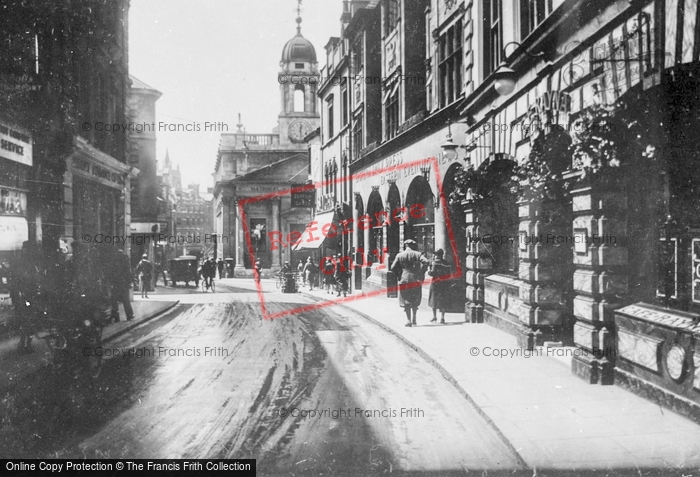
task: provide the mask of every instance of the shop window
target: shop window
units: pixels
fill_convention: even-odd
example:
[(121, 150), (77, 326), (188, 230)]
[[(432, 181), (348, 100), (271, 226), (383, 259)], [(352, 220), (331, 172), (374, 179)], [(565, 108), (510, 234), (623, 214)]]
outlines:
[(462, 30), (462, 23), (460, 19), (444, 33), (439, 37), (439, 69), (440, 107), (444, 107), (457, 99), (461, 93), (462, 81), (462, 45), (463, 41)]
[(502, 36), (502, 11), (501, 0), (484, 0), (484, 42), (485, 46), (484, 59), (484, 68), (486, 76), (495, 71), (501, 62), (502, 56), (503, 41)]
[(385, 0), (385, 36), (391, 33), (397, 25), (399, 17), (399, 0)]
[(553, 9), (553, 0), (520, 0), (520, 16), (521, 38), (523, 39), (533, 32), (537, 26), (543, 22), (545, 18), (551, 14)]

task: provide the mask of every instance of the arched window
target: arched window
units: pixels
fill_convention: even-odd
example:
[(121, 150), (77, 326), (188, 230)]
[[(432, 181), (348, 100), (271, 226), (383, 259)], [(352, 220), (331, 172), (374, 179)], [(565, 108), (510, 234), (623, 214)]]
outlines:
[(294, 112), (305, 112), (305, 93), (303, 85), (297, 85), (294, 91)]

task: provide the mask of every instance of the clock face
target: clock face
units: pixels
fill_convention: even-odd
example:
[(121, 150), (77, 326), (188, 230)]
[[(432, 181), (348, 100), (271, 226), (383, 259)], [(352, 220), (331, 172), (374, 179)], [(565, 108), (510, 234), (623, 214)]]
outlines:
[(296, 120), (289, 125), (288, 135), (290, 139), (294, 142), (302, 142), (305, 137), (311, 132), (311, 126), (306, 121), (300, 120)]

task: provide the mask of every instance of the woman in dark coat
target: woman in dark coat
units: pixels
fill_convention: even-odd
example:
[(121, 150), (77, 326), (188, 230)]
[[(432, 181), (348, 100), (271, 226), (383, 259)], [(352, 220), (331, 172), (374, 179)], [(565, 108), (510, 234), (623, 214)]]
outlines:
[(397, 255), (391, 268), (394, 273), (398, 275), (400, 272), (399, 289), (399, 305), (403, 307), (408, 320), (407, 327), (416, 326), (416, 319), (417, 309), (421, 302), (422, 298), (422, 290), (421, 286), (429, 261), (422, 254), (417, 251), (417, 243), (413, 240), (409, 239), (404, 241), (404, 250)]
[(445, 308), (448, 297), (449, 289), (449, 282), (445, 279), (437, 281), (434, 280), (449, 276), (451, 269), (449, 265), (444, 260), (444, 251), (440, 249), (435, 252), (435, 256), (432, 262), (428, 273), (433, 279), (430, 286), (429, 301), (429, 305), (433, 310), (433, 317), (431, 322), (437, 322), (437, 310), (439, 309), (441, 313), (441, 323), (445, 324)]

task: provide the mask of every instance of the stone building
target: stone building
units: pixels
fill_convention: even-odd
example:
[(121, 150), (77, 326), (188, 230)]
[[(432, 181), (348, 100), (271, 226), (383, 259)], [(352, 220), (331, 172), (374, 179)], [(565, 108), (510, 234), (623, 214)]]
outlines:
[[(517, 336), (522, 347), (540, 347), (545, 341), (558, 342), (576, 351), (571, 370), (591, 383), (626, 385), (694, 417), (700, 416), (700, 361), (698, 317), (700, 307), (700, 240), (698, 218), (700, 179), (697, 172), (698, 74), (700, 51), (697, 5), (679, 0), (587, 1), (569, 0), (501, 2), (494, 0), (384, 0), (377, 2), (348, 2), (351, 18), (341, 37), (349, 39), (348, 64), (380, 70), (380, 101), (365, 101), (373, 81), (349, 81), (352, 114), (381, 106), (381, 127), (350, 135), (349, 147), (355, 224), (365, 216), (368, 220), (353, 230), (353, 245), (361, 272), (357, 287), (384, 287), (390, 282), (386, 267), (402, 239), (413, 237), (426, 255), (443, 248), (462, 275), (463, 314), (467, 322), (487, 322)], [(380, 48), (376, 58), (353, 46), (353, 38), (374, 34), (380, 27)], [(426, 211), (413, 220), (405, 212), (418, 203)], [(379, 129), (381, 137), (368, 140)]]
[(15, 132), (9, 142), (21, 147), (23, 160), (16, 161), (17, 149), (12, 157), (0, 154), (8, 163), (1, 164), (9, 176), (2, 186), (8, 186), (7, 201), (19, 202), (24, 210), (13, 218), (11, 224), (0, 218), (4, 238), (9, 229), (17, 240), (26, 239), (41, 244), (48, 251), (54, 251), (76, 239), (99, 241), (108, 236), (127, 236), (130, 223), (130, 183), (136, 172), (127, 162), (127, 134), (113, 134), (109, 127), (113, 124), (126, 124), (126, 98), (129, 85), (127, 57), (128, 1), (18, 1), (10, 0), (3, 3), (3, 14), (0, 18), (1, 43), (0, 52), (0, 109), (2, 129)]
[(264, 269), (279, 269), (285, 260), (290, 260), (292, 251), (284, 239), (281, 245), (273, 239), (288, 236), (290, 232), (302, 232), (311, 218), (311, 204), (297, 205), (289, 192), (294, 185), (307, 183), (309, 175), (308, 147), (305, 143), (306, 136), (319, 127), (319, 114), (316, 108), (316, 94), (319, 74), (315, 47), (301, 35), (301, 18), (297, 18), (297, 34), (283, 47), (278, 80), (280, 87), (280, 108), (277, 127), (269, 134), (250, 134), (239, 123), (237, 132), (222, 134), (215, 170), (214, 205), (215, 229), (220, 245), (220, 258), (233, 258), (235, 263), (234, 276), (251, 276), (252, 256), (260, 259)]

